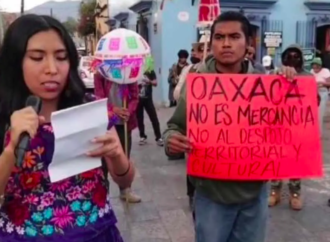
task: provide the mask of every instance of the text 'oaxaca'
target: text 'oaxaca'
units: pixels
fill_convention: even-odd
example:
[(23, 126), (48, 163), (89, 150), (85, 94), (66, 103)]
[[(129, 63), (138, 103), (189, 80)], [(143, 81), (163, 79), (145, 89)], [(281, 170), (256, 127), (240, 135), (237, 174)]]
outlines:
[(188, 163), (188, 175), (217, 179), (240, 180), (257, 180), (322, 177), (322, 155), (319, 124), (317, 98), (317, 85), (313, 77), (298, 77), (292, 81), (277, 75), (225, 75), (203, 74), (189, 74), (187, 82), (187, 116), (188, 128), (187, 133), (189, 138), (194, 145), (194, 150), (189, 154)]

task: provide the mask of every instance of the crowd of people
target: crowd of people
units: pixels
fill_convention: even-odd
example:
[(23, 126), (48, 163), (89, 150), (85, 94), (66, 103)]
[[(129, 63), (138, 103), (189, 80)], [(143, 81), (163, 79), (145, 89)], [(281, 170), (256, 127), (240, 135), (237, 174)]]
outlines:
[[(216, 18), (211, 28), (210, 39), (194, 43), (190, 55), (191, 64), (188, 63), (189, 53), (184, 50), (179, 51), (177, 63), (173, 65), (169, 72), (168, 81), (170, 88), (170, 106), (174, 108), (174, 114), (168, 119), (167, 127), (162, 136), (156, 110), (152, 98), (152, 88), (158, 84), (155, 70), (147, 70), (141, 82), (128, 85), (129, 98), (127, 108), (123, 108), (123, 102), (118, 96), (118, 85), (106, 80), (99, 74), (95, 73), (95, 97), (86, 99), (85, 88), (78, 74), (78, 56), (73, 42), (68, 33), (59, 21), (49, 16), (25, 15), (17, 19), (7, 30), (0, 53), (0, 138), (4, 144), (1, 149), (0, 164), (0, 240), (6, 242), (58, 242), (124, 242), (116, 226), (117, 221), (109, 199), (109, 187), (108, 174), (118, 184), (121, 199), (131, 203), (141, 202), (141, 198), (132, 192), (131, 187), (134, 179), (135, 167), (130, 161), (132, 142), (132, 131), (138, 127), (140, 136), (139, 145), (145, 145), (147, 138), (144, 127), (143, 116), (145, 110), (149, 116), (154, 130), (156, 144), (164, 147), (166, 155), (171, 159), (182, 159), (191, 150), (193, 145), (186, 135), (186, 112), (187, 108), (186, 89), (186, 78), (189, 73), (264, 74), (280, 74), (291, 80), (297, 75), (315, 75), (319, 85), (320, 107), (327, 98), (324, 93), (327, 88), (330, 75), (329, 70), (323, 69), (321, 59), (314, 59), (311, 73), (304, 70), (303, 55), (301, 49), (295, 45), (289, 46), (282, 54), (282, 65), (275, 68), (271, 56), (264, 56), (261, 66), (254, 58), (255, 52), (250, 43), (251, 29), (249, 21), (241, 12), (224, 12)], [(223, 181), (187, 176), (187, 190), (195, 224), (196, 242), (265, 242), (268, 213), (268, 206), (274, 206), (279, 202), (282, 182), (272, 180), (270, 192), (267, 181)], [(109, 118), (115, 114), (119, 119), (115, 125), (110, 125), (103, 136), (95, 137), (94, 142), (99, 144), (100, 148), (90, 151), (86, 155), (102, 159), (102, 167), (75, 176), (56, 183), (50, 183), (48, 169), (54, 150), (54, 136), (50, 120), (51, 112), (83, 104), (97, 98), (108, 98)], [(289, 184), (290, 192), (290, 207), (295, 210), (303, 209), (300, 180), (291, 180)], [(23, 165), (16, 164), (15, 149), (22, 133), (29, 133), (31, 140)], [(30, 107), (25, 107), (25, 100), (32, 94), (42, 99), (42, 109), (38, 114)], [(128, 138), (127, 151), (124, 137)], [(123, 128), (126, 121), (128, 129)]]

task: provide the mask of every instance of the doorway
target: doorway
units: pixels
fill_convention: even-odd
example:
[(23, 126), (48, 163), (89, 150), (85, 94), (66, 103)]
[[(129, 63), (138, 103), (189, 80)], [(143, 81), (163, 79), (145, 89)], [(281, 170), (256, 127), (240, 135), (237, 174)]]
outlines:
[(142, 36), (147, 43), (149, 43), (149, 33), (148, 22), (148, 18), (147, 18), (142, 15), (140, 15), (137, 21), (137, 24), (136, 29), (138, 33)]
[(322, 52), (326, 50), (327, 46), (329, 46), (330, 44), (330, 25), (322, 25), (324, 26), (317, 27), (316, 30), (316, 49)]

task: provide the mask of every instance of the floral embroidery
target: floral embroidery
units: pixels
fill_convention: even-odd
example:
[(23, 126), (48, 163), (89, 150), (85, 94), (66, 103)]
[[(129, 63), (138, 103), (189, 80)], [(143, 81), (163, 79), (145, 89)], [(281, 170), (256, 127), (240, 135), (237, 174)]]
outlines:
[(56, 208), (54, 211), (54, 217), (51, 221), (55, 223), (55, 225), (62, 229), (72, 222), (74, 221), (73, 212), (71, 212), (68, 206), (65, 206), (61, 208)]
[(35, 159), (36, 157), (36, 156), (32, 154), (33, 153), (29, 151), (25, 153), (25, 157), (23, 163), (23, 168), (32, 168), (36, 163)]
[[(44, 125), (40, 127), (37, 137), (31, 140), (31, 149), (26, 153), (22, 168), (15, 168), (8, 182), (6, 189), (6, 201), (0, 211), (0, 235), (2, 239), (6, 235), (17, 234), (28, 238), (43, 237), (51, 236), (57, 234), (64, 234), (70, 230), (81, 229), (89, 227), (96, 224), (100, 219), (107, 218), (103, 223), (107, 224), (115, 222), (115, 218), (107, 197), (107, 190), (105, 184), (105, 178), (101, 169), (95, 169), (56, 183), (50, 183), (49, 176), (47, 168), (52, 156), (53, 148), (53, 131), (51, 125)], [(5, 142), (9, 141), (8, 134)]]
[(103, 208), (105, 207), (107, 192), (105, 187), (100, 185), (98, 185), (95, 190), (93, 194), (93, 195), (92, 199), (95, 204), (100, 207)]
[(52, 235), (54, 232), (54, 227), (50, 225), (44, 225), (42, 228), (42, 233), (45, 235)]
[(30, 190), (35, 188), (40, 185), (41, 179), (43, 174), (35, 172), (34, 173), (27, 174), (29, 173), (23, 173), (20, 177), (20, 183), (23, 188), (23, 189)]
[(40, 158), (42, 154), (43, 154), (45, 149), (43, 148), (45, 147), (42, 147), (38, 146), (37, 148), (33, 150), (33, 153), (39, 156), (39, 158)]
[(43, 194), (41, 198), (41, 206), (44, 208), (51, 206), (52, 206), (55, 200), (55, 194), (51, 192), (47, 192)]
[(65, 192), (70, 186), (71, 185), (69, 180), (63, 180), (65, 181), (60, 181), (56, 183), (51, 184), (51, 190), (55, 192), (57, 191), (61, 192)]
[(44, 125), (43, 128), (44, 130), (49, 132), (52, 133), (53, 133), (53, 129), (51, 125)]
[(97, 172), (94, 168), (94, 170), (88, 171), (82, 174), (81, 175), (82, 178), (88, 179), (95, 178), (97, 174)]
[(14, 200), (6, 204), (4, 208), (7, 212), (8, 217), (13, 224), (17, 226), (20, 226), (24, 224), (25, 220), (26, 220), (30, 217), (29, 206), (25, 204), (20, 204), (22, 203), (18, 200)]
[(70, 201), (72, 201), (82, 198), (81, 188), (77, 186), (75, 187), (71, 187), (71, 188), (67, 190), (66, 198)]
[(39, 197), (38, 197), (34, 194), (29, 194), (31, 195), (26, 196), (24, 200), (23, 199), (23, 203), (27, 203), (33, 205), (37, 205), (39, 201)]

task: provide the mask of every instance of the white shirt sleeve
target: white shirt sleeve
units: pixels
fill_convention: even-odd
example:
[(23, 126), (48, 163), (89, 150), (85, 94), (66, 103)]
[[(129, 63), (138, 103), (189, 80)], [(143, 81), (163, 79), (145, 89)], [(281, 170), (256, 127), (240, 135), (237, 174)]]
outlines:
[(179, 80), (174, 90), (174, 91), (173, 95), (175, 100), (177, 101), (179, 99), (181, 91), (181, 89), (183, 85), (186, 80), (186, 78), (192, 66), (193, 65), (188, 65), (190, 66), (186, 66), (182, 71), (179, 77)]
[(330, 77), (330, 73), (329, 69), (325, 68), (323, 68), (322, 71), (322, 75), (324, 79), (326, 79)]

